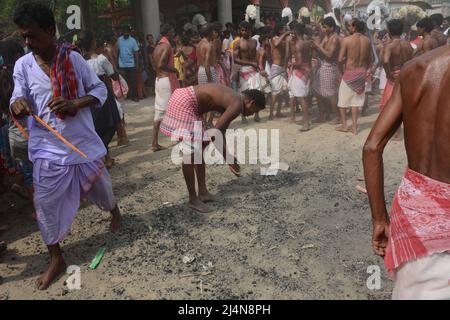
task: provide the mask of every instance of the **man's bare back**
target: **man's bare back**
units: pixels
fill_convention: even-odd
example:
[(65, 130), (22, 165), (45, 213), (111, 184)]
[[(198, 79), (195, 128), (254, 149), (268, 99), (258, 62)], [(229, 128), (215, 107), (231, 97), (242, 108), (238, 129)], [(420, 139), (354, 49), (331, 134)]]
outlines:
[(156, 70), (157, 78), (164, 78), (169, 76), (169, 72), (165, 70), (163, 70), (164, 68), (163, 67), (168, 65), (169, 63), (169, 54), (170, 46), (167, 44), (158, 44), (155, 49), (153, 55), (154, 60), (156, 64)]
[(343, 50), (345, 50), (346, 64), (346, 69), (350, 70), (364, 67), (367, 68), (371, 62), (371, 50), (370, 43), (369, 39), (365, 36), (359, 33), (357, 33), (345, 38), (342, 42)]
[(449, 141), (450, 133), (450, 109), (449, 105), (450, 97), (450, 72), (450, 47), (447, 46), (425, 54), (405, 65), (401, 75), (400, 82), (401, 90), (397, 90), (397, 94), (401, 96), (402, 117), (405, 129), (405, 142), (409, 166), (412, 170), (437, 180), (450, 183), (450, 145)]
[(428, 34), (426, 34), (423, 39), (420, 49), (418, 50), (419, 54), (423, 54), (427, 52), (435, 49), (439, 47), (439, 43), (438, 42), (435, 38)]
[(394, 39), (386, 45), (382, 50), (382, 62), (388, 79), (396, 80), (396, 76), (394, 73), (401, 69), (403, 65), (414, 57), (414, 51), (412, 47), (408, 41), (399, 39)]
[(200, 114), (204, 114), (210, 112), (217, 112), (224, 113), (229, 109), (233, 109), (233, 116), (236, 112), (236, 117), (240, 115), (241, 98), (230, 88), (222, 85), (216, 84), (204, 84), (206, 85), (196, 86), (195, 85), (194, 90), (196, 94), (198, 102)]
[(198, 66), (208, 67), (210, 66), (214, 66), (216, 61), (215, 48), (212, 42), (205, 38), (203, 38), (199, 43), (197, 46), (197, 60)]

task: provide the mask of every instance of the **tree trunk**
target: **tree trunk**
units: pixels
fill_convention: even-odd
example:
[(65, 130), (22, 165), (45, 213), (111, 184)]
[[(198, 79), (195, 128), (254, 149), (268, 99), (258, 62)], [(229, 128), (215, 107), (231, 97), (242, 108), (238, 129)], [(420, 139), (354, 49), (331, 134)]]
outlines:
[(82, 21), (82, 25), (83, 29), (92, 30), (92, 19), (91, 14), (90, 5), (88, 0), (81, 0), (80, 3), (81, 3)]

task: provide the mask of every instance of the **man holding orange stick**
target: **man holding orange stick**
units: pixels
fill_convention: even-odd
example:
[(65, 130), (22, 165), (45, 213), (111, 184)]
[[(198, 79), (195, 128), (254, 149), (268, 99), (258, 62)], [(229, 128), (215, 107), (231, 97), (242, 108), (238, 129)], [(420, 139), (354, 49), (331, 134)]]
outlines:
[(55, 37), (55, 21), (52, 11), (44, 5), (33, 2), (26, 2), (19, 5), (14, 14), (14, 21), (20, 33), (31, 52), (17, 61), (14, 70), (14, 79), (15, 85), (10, 107), (12, 113), (17, 116), (33, 115), (29, 119), (29, 155), (34, 167), (34, 199), (39, 227), (44, 241), (48, 248), (51, 259), (48, 270), (37, 280), (38, 290), (46, 290), (57, 277), (66, 271), (66, 264), (62, 256), (59, 244), (68, 233), (79, 207), (81, 198), (85, 198), (112, 214), (111, 229), (114, 231), (121, 227), (121, 215), (113, 193), (111, 179), (101, 159), (106, 155), (106, 149), (95, 131), (90, 106), (102, 107), (107, 97), (107, 90), (104, 84), (88, 66), (75, 47), (68, 44), (57, 44)]

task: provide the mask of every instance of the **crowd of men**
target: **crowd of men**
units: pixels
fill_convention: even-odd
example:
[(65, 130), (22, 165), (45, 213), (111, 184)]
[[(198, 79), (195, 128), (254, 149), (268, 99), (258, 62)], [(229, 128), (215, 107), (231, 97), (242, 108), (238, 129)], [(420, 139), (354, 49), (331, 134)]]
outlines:
[[(51, 257), (49, 268), (38, 280), (37, 288), (44, 291), (66, 268), (59, 244), (68, 233), (83, 197), (112, 214), (111, 229), (115, 231), (121, 227), (121, 214), (114, 196), (108, 169), (114, 165), (107, 149), (115, 133), (127, 143), (119, 96), (123, 96), (122, 84), (127, 86), (130, 98), (137, 101), (140, 83), (139, 57), (147, 59), (149, 74), (154, 74), (155, 105), (152, 148), (156, 152), (162, 150), (158, 137), (160, 132), (180, 141), (179, 148), (183, 155), (182, 169), (189, 197), (189, 207), (202, 213), (211, 211), (206, 204), (217, 200), (206, 187), (206, 168), (204, 163), (192, 163), (195, 152), (216, 141), (203, 135), (207, 128), (213, 127), (223, 133), (235, 119), (255, 115), (255, 122), (261, 122), (260, 112), (269, 105), (269, 121), (285, 117), (284, 110), (288, 110), (290, 122), (297, 124), (297, 112), (302, 112), (301, 132), (311, 130), (314, 101), (318, 108), (317, 123), (330, 121), (338, 131), (358, 134), (358, 116), (367, 110), (369, 93), (373, 91), (374, 79), (378, 79), (381, 91), (380, 114), (364, 150), (364, 164), (374, 224), (373, 248), (376, 253), (385, 257), (389, 271), (397, 271), (395, 298), (418, 297), (425, 292), (431, 296), (450, 298), (447, 288), (437, 287), (429, 281), (427, 286), (416, 279), (441, 277), (449, 268), (448, 256), (450, 233), (449, 118), (447, 85), (450, 56), (448, 43), (449, 19), (435, 14), (416, 22), (415, 30), (402, 20), (389, 19), (386, 30), (370, 32), (365, 22), (355, 18), (329, 17), (313, 22), (305, 18), (289, 23), (284, 22), (256, 29), (250, 22), (242, 21), (236, 31), (231, 24), (207, 23), (198, 30), (178, 30), (165, 23), (155, 44), (152, 35), (147, 36), (148, 45), (145, 55), (127, 28), (117, 40), (110, 38), (105, 45), (98, 46), (93, 33), (86, 30), (78, 34), (75, 43), (57, 42), (54, 15), (48, 7), (34, 2), (23, 2), (17, 8), (13, 17), (29, 53), (25, 54), (24, 48), (11, 40), (0, 42), (0, 104), (2, 115), (0, 178), (2, 182), (5, 174), (21, 173), (24, 189), (16, 184), (12, 190), (34, 200), (34, 214)], [(392, 136), (399, 138), (402, 121), (404, 125), (409, 167), (396, 200), (391, 218), (394, 224), (391, 230), (383, 194), (383, 170), (381, 153)], [(234, 175), (241, 176), (240, 167), (233, 155), (229, 155), (226, 144), (218, 147)], [(427, 215), (439, 213), (429, 229), (417, 215)], [(410, 203), (426, 209), (409, 217)], [(418, 258), (427, 259), (427, 267), (411, 264)], [(413, 196), (418, 189), (421, 195), (419, 200)], [(352, 126), (346, 122), (351, 113)], [(432, 264), (433, 270), (424, 270)], [(425, 88), (434, 95), (424, 93)]]

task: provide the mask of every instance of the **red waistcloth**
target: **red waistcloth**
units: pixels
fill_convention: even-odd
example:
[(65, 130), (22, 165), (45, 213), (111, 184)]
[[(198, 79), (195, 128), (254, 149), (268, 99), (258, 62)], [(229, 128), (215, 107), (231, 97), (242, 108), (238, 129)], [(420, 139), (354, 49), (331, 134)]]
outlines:
[(292, 74), (294, 75), (300, 79), (303, 79), (306, 84), (309, 80), (311, 71), (310, 68), (308, 64), (301, 64), (303, 65), (299, 68), (296, 68), (292, 67), (290, 71), (290, 77)]
[[(73, 51), (80, 53), (79, 49), (75, 46), (67, 42), (58, 45), (56, 49), (56, 54), (52, 65), (51, 74), (51, 78), (53, 90), (53, 97), (62, 97), (68, 100), (73, 100), (78, 98), (78, 84), (73, 66), (70, 57), (70, 53)], [(55, 115), (60, 119), (64, 119), (64, 115), (60, 114)], [(70, 115), (75, 117), (76, 112)]]
[[(380, 113), (386, 105), (390, 99), (392, 95), (394, 87), (396, 82), (389, 79), (388, 79), (386, 84), (382, 98), (380, 102), (379, 111), (380, 109)], [(394, 74), (397, 78), (400, 74), (400, 69), (394, 71)]]
[(358, 94), (360, 95), (364, 93), (365, 92), (365, 88), (367, 76), (367, 69), (362, 67), (363, 68), (359, 68), (351, 70), (345, 70), (343, 77), (343, 79), (350, 88)]
[(435, 180), (409, 169), (405, 173), (404, 178), (395, 197), (390, 217), (391, 220), (390, 229), (391, 236), (388, 243), (385, 259), (385, 263), (389, 272), (393, 272), (398, 268), (409, 261), (432, 255), (432, 254), (450, 251), (450, 184)]
[[(159, 43), (160, 44), (165, 44), (169, 45), (170, 49), (169, 50), (169, 58), (168, 63), (169, 67), (173, 68), (175, 67), (174, 58), (174, 54), (171, 43), (170, 42), (167, 38), (168, 37), (162, 37), (162, 38)], [(177, 89), (179, 88), (179, 81), (175, 73), (171, 72), (169, 74), (169, 80), (171, 85), (171, 89), (172, 93)]]

